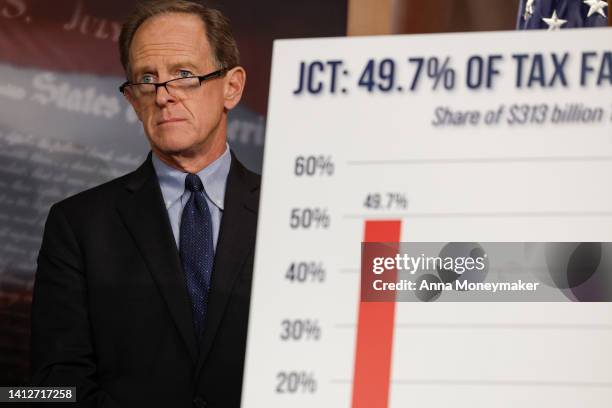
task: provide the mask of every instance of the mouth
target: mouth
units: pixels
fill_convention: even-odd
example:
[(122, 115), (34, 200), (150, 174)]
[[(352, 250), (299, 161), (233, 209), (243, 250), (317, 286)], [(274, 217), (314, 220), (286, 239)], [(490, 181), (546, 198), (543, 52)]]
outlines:
[(168, 124), (174, 123), (181, 122), (185, 121), (185, 119), (177, 118), (171, 118), (167, 119), (163, 119), (157, 122), (156, 125), (159, 126), (163, 125)]

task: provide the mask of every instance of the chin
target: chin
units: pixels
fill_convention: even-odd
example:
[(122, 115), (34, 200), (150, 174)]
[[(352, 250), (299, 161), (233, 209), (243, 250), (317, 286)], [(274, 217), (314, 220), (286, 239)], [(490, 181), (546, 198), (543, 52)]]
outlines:
[(191, 140), (186, 140), (164, 140), (159, 143), (155, 145), (158, 150), (163, 153), (167, 155), (177, 155), (190, 156), (196, 153), (201, 147), (201, 141)]
[(163, 135), (151, 140), (152, 145), (154, 145), (156, 149), (165, 154), (170, 154), (174, 155), (189, 151), (191, 149), (192, 149), (195, 143), (190, 140), (186, 140), (184, 136), (180, 137), (176, 135)]

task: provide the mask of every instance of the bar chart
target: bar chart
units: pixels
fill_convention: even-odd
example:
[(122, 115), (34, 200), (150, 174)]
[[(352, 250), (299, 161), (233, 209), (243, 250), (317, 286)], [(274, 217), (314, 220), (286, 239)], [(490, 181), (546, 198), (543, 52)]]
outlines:
[[(612, 169), (612, 79), (590, 80), (585, 65), (594, 64), (593, 73), (604, 67), (612, 33), (608, 28), (555, 33), (554, 43), (548, 33), (509, 32), (279, 41), (275, 44), (243, 396), (243, 407), (314, 407), (388, 408), (411, 407), (604, 407), (612, 397), (612, 307), (610, 302), (506, 302), (367, 302), (361, 298), (361, 242), (612, 242), (612, 194), (607, 186)], [(516, 80), (518, 60), (552, 53), (567, 55), (566, 86), (526, 86)], [(478, 72), (491, 75), (476, 89)], [(589, 44), (589, 55), (582, 52), (584, 44)]]

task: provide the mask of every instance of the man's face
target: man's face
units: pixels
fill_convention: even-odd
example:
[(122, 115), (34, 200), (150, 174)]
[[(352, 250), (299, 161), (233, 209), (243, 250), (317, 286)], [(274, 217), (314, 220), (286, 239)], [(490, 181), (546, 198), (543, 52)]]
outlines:
[[(190, 156), (221, 149), (221, 153), (225, 148), (226, 117), (225, 108), (230, 109), (238, 102), (228, 101), (229, 81), (226, 76), (205, 82), (200, 86), (185, 92), (175, 92), (171, 94), (163, 87), (159, 87), (156, 94), (147, 100), (128, 97), (142, 123), (153, 151), (163, 156), (181, 155)], [(147, 82), (162, 82), (183, 76), (204, 75), (219, 69), (213, 63), (211, 49), (206, 36), (204, 24), (198, 16), (182, 13), (172, 13), (155, 16), (145, 21), (138, 29), (133, 38), (130, 48), (129, 59), (132, 83)]]

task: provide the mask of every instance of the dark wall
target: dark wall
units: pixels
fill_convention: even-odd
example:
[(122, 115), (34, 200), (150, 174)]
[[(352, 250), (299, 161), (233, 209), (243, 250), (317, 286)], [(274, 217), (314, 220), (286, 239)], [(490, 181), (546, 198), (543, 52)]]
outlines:
[[(117, 42), (121, 22), (135, 3), (123, 0), (0, 0), (0, 385), (20, 385), (28, 382), (29, 314), (34, 273), (44, 222), (51, 203), (134, 169), (145, 157), (148, 147), (139, 123), (117, 89), (124, 76), (118, 59)], [(285, 1), (264, 0), (260, 1), (214, 1), (232, 21), (248, 76), (243, 102), (231, 113), (228, 128), (228, 139), (239, 158), (255, 171), (261, 169), (272, 44), (274, 38), (344, 35), (346, 28), (346, 1), (340, 0)]]
[(425, 33), (448, 32), (511, 30), (515, 29), (519, 0), (449, 0), (440, 2), (412, 0), (394, 2), (392, 22), (392, 33)]

